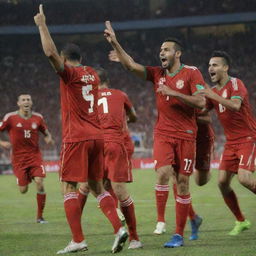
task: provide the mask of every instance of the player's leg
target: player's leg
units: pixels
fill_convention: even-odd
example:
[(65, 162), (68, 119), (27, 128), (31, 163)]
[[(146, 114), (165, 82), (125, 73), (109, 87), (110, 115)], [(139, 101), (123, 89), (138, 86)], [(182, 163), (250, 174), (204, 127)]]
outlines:
[(81, 182), (80, 184), (79, 182), (78, 195), (78, 199), (81, 210), (82, 211), (83, 211), (85, 203), (86, 203), (90, 190), (89, 187), (88, 182)]
[(210, 170), (205, 170), (195, 169), (194, 172), (194, 177), (195, 181), (198, 186), (202, 186), (206, 184), (207, 184), (211, 177), (211, 175)]
[(25, 186), (19, 186), (19, 190), (21, 194), (23, 194), (27, 193), (29, 186), (27, 185)]
[(34, 177), (34, 180), (36, 185), (37, 193), (36, 198), (37, 196), (37, 223), (43, 224), (48, 223), (43, 217), (43, 212), (45, 207), (46, 199), (46, 195), (43, 182), (44, 178), (42, 177)]
[(254, 176), (253, 177), (253, 172), (245, 169), (239, 169), (238, 172), (238, 179), (240, 183), (241, 184), (249, 190), (255, 194), (256, 194), (256, 180)]
[(111, 182), (114, 191), (120, 203), (121, 210), (125, 218), (128, 227), (129, 233), (129, 237), (130, 243), (128, 249), (133, 249), (142, 248), (142, 244), (139, 240), (138, 233), (137, 235), (136, 220), (134, 203), (127, 189), (126, 184), (127, 183), (121, 182)]
[(90, 144), (85, 142), (80, 142), (78, 143), (64, 143), (61, 154), (61, 158), (60, 179), (62, 182), (62, 190), (64, 197), (64, 209), (66, 214), (66, 218), (70, 228), (72, 235), (72, 239), (70, 243), (62, 250), (58, 251), (57, 254), (63, 254), (71, 252), (87, 250), (87, 243), (85, 242), (81, 224), (81, 210), (80, 205), (78, 199), (77, 188), (77, 182), (86, 181), (87, 179), (87, 168), (88, 164), (87, 157), (87, 151)]
[(175, 142), (175, 161), (174, 168), (171, 174), (172, 179), (174, 184), (176, 184), (177, 188), (177, 193), (175, 205), (176, 215), (176, 228), (175, 233), (172, 238), (168, 242), (163, 245), (169, 248), (178, 247), (183, 245), (183, 238), (184, 230), (188, 216), (189, 211), (191, 204), (191, 199), (189, 187), (189, 178), (193, 171), (195, 152), (195, 145), (194, 141), (189, 141), (177, 139)]
[(166, 232), (165, 215), (165, 211), (168, 198), (169, 194), (169, 184), (170, 176), (172, 171), (172, 167), (174, 156), (173, 149), (172, 145), (173, 145), (171, 141), (167, 141), (165, 137), (159, 136), (155, 136), (154, 141), (154, 157), (156, 165), (155, 164), (156, 173), (155, 196), (156, 200), (157, 218), (157, 224), (153, 234), (161, 234)]
[(13, 171), (16, 177), (17, 184), (19, 188), (20, 193), (23, 194), (27, 193), (29, 186), (28, 186), (31, 181), (31, 179), (27, 173), (27, 169), (21, 168), (23, 167), (18, 164), (12, 163), (13, 167)]
[(129, 236), (126, 231), (118, 217), (116, 209), (114, 200), (108, 192), (104, 190), (103, 183), (103, 169), (104, 157), (103, 159), (104, 144), (103, 140), (95, 140), (94, 145), (90, 159), (89, 164), (88, 183), (93, 195), (97, 198), (100, 208), (104, 214), (108, 219), (112, 225), (114, 230), (115, 235), (115, 239), (112, 248), (112, 253), (116, 253), (122, 250), (125, 242)]
[(230, 185), (234, 174), (235, 173), (231, 172), (221, 170), (219, 171), (218, 180), (218, 185), (224, 200), (226, 204), (233, 214), (235, 216), (236, 220), (235, 227), (228, 233), (231, 235), (236, 235), (240, 233), (241, 232), (241, 228), (240, 227), (247, 223), (244, 216), (241, 211), (237, 197)]

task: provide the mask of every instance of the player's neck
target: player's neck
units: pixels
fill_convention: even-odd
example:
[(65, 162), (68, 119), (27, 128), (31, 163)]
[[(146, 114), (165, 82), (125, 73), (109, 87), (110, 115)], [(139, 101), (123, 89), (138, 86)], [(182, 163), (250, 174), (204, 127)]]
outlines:
[(30, 118), (32, 115), (32, 111), (31, 110), (29, 111), (24, 111), (20, 109), (19, 111), (18, 109), (18, 115), (23, 118), (26, 119)]
[(217, 85), (218, 88), (223, 88), (227, 83), (230, 79), (230, 78), (228, 74), (225, 74), (220, 80)]
[(174, 65), (170, 68), (167, 70), (169, 74), (173, 74), (177, 72), (181, 67), (181, 62), (180, 61), (176, 61), (178, 62), (174, 63)]

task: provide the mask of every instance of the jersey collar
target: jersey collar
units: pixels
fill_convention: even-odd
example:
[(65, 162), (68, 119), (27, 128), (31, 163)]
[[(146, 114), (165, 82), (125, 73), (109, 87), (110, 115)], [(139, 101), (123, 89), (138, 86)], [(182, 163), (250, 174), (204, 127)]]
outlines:
[(178, 68), (180, 69), (178, 69), (174, 72), (173, 73), (169, 73), (167, 69), (166, 71), (166, 74), (169, 76), (173, 77), (177, 74), (183, 69), (184, 65), (185, 64), (180, 64), (182, 65)]

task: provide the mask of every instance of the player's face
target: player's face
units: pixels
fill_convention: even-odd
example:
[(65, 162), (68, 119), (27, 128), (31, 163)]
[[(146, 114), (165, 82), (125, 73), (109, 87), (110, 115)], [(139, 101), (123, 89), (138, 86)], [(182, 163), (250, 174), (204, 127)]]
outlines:
[(168, 69), (172, 68), (173, 64), (174, 65), (177, 53), (175, 49), (175, 43), (173, 42), (164, 42), (161, 47), (160, 49), (160, 53), (159, 55), (162, 65), (163, 68)]
[(30, 95), (20, 95), (18, 99), (18, 103), (17, 103), (20, 109), (21, 110), (25, 112), (31, 111), (32, 105), (32, 100)]
[(224, 76), (227, 73), (228, 67), (225, 63), (223, 59), (224, 58), (218, 57), (214, 57), (210, 59), (209, 64), (208, 71), (212, 82), (214, 83), (218, 83)]

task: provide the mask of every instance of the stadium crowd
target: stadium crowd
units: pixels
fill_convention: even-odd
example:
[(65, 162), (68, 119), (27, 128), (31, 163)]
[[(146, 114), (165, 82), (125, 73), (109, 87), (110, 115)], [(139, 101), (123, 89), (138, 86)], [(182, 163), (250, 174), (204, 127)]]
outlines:
[[(0, 90), (2, 97), (0, 115), (2, 118), (5, 113), (16, 110), (16, 99), (17, 95), (26, 92), (30, 93), (34, 102), (34, 110), (42, 113), (56, 142), (56, 144), (59, 152), (61, 142), (60, 123), (60, 111), (58, 85), (58, 78), (50, 68), (48, 63), (42, 55), (38, 38), (34, 36), (6, 36), (1, 38), (1, 50), (0, 69), (2, 76), (0, 82)], [(144, 81), (138, 79), (122, 69), (118, 63), (111, 63), (108, 59), (109, 46), (105, 42), (102, 35), (91, 35), (79, 35), (67, 37), (63, 40), (64, 36), (55, 36), (58, 45), (62, 41), (72, 41), (80, 45), (84, 53), (83, 64), (87, 63), (92, 66), (102, 66), (109, 72), (112, 87), (124, 90), (130, 97), (133, 102), (138, 114), (138, 119), (137, 123), (130, 126), (131, 131), (136, 132), (146, 132), (145, 148), (152, 148), (152, 133), (156, 115), (153, 89), (151, 85), (146, 86)], [(255, 72), (256, 64), (254, 60), (255, 25), (248, 26), (245, 31), (228, 35), (201, 36), (195, 35), (191, 32), (186, 42), (186, 50), (183, 59), (186, 64), (197, 66), (202, 72), (208, 82), (207, 63), (212, 50), (217, 49), (223, 49), (230, 53), (233, 59), (233, 64), (231, 73), (244, 81), (249, 91), (252, 103), (255, 111), (256, 104), (256, 87)], [(173, 33), (164, 29), (160, 31), (150, 30), (138, 33), (134, 32), (119, 33), (120, 40), (127, 51), (138, 61), (143, 64), (148, 63), (154, 65), (158, 64), (158, 56), (161, 40)], [(222, 133), (222, 129), (213, 114), (213, 124), (216, 135), (216, 154), (221, 151), (224, 140)], [(174, 34), (184, 40), (184, 35), (176, 31)], [(46, 149), (44, 145), (42, 149)]]
[[(236, 0), (219, 0), (215, 1), (193, 0), (188, 1), (186, 0), (172, 1), (163, 0), (159, 1), (141, 0), (137, 0), (121, 1), (122, 5), (122, 9), (127, 11), (116, 11), (116, 7), (120, 5), (120, 0), (91, 1), (87, 0), (82, 1), (80, 0), (66, 1), (54, 0), (56, 1), (46, 0), (43, 3), (48, 14), (49, 19), (49, 23), (60, 24), (96, 23), (105, 20), (112, 19), (112, 21), (123, 21), (141, 19), (146, 19), (167, 18), (189, 16), (200, 15), (221, 14), (239, 12), (250, 12), (256, 10), (256, 2), (249, 0), (240, 1)], [(30, 1), (11, 0), (7, 1), (1, 1), (0, 6), (0, 24), (5, 25), (33, 25), (33, 20), (32, 18), (36, 11), (38, 3), (37, 1)], [(95, 13), (100, 13), (100, 15), (95, 15)], [(80, 11), (82, 8), (83, 12)]]

